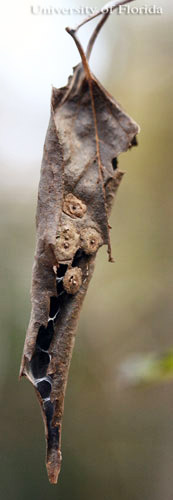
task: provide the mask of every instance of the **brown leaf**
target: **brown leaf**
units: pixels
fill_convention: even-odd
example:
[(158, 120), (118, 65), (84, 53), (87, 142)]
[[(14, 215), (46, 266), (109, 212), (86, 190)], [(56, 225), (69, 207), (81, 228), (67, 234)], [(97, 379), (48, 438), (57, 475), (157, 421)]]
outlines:
[(112, 260), (110, 243), (108, 219), (115, 193), (124, 174), (117, 168), (117, 156), (132, 146), (139, 128), (133, 120), (127, 115), (90, 72), (87, 62), (82, 53), (83, 64), (79, 64), (70, 78), (67, 86), (59, 89), (53, 88), (51, 104), (51, 116), (45, 142), (38, 196), (37, 219), (37, 244), (32, 279), (32, 312), (25, 342), (20, 374), (26, 376), (34, 385), (41, 407), (44, 421), (47, 444), (47, 469), (50, 482), (56, 484), (61, 464), (61, 430), (65, 391), (79, 313), (93, 272), (96, 254), (100, 246), (104, 244), (108, 245), (109, 260)]

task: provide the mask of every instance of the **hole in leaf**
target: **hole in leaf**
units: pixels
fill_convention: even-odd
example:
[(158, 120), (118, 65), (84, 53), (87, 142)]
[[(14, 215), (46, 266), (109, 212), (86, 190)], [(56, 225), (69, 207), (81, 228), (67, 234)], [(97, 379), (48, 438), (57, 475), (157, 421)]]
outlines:
[(50, 358), (49, 354), (44, 352), (40, 350), (41, 351), (36, 351), (32, 357), (31, 361), (30, 362), (30, 367), (34, 378), (36, 379), (45, 376), (49, 362), (50, 362)]
[(82, 249), (78, 249), (75, 255), (74, 256), (72, 264), (72, 267), (78, 267), (81, 259), (85, 255)]
[(54, 409), (54, 402), (53, 404), (50, 400), (48, 401), (44, 401), (44, 409), (47, 421), (48, 433), (48, 450), (54, 448), (54, 449), (58, 449), (59, 445), (60, 434), (60, 430), (59, 426), (53, 427), (52, 425), (52, 421)]
[(112, 159), (112, 164), (113, 170), (116, 170), (118, 166), (118, 161), (116, 157)]
[(48, 438), (48, 449), (52, 449), (52, 448), (56, 450), (59, 448), (59, 440), (60, 436), (59, 427), (51, 427), (50, 425), (49, 429)]
[(138, 144), (137, 138), (135, 135), (131, 142), (131, 146), (137, 146)]
[[(64, 291), (63, 284), (63, 280), (61, 278), (57, 278), (56, 281), (57, 294), (59, 295)], [(59, 296), (58, 299), (59, 301)]]
[(43, 381), (38, 382), (37, 386), (37, 390), (38, 390), (42, 398), (45, 399), (49, 397), (50, 396), (51, 388), (51, 384), (50, 382), (46, 380), (41, 380)]
[(36, 341), (36, 345), (41, 349), (43, 349), (47, 351), (50, 345), (54, 332), (53, 325), (53, 321), (49, 321), (47, 327), (47, 328), (42, 325), (39, 329)]
[[(64, 290), (63, 286), (63, 282), (62, 278), (63, 278), (67, 270), (68, 266), (64, 264), (60, 264), (58, 268), (57, 269), (57, 276), (56, 281), (57, 293), (58, 295), (62, 293)], [(58, 296), (58, 300), (59, 302), (59, 298)]]
[(58, 278), (63, 277), (66, 272), (66, 271), (68, 267), (66, 264), (60, 264), (58, 268), (57, 269), (57, 276)]
[(48, 427), (49, 427), (53, 416), (53, 412), (54, 406), (52, 402), (50, 401), (45, 401), (44, 404), (44, 409), (47, 420)]
[(55, 316), (58, 311), (59, 307), (59, 304), (58, 297), (54, 296), (53, 295), (50, 299), (50, 308), (49, 317), (52, 318)]

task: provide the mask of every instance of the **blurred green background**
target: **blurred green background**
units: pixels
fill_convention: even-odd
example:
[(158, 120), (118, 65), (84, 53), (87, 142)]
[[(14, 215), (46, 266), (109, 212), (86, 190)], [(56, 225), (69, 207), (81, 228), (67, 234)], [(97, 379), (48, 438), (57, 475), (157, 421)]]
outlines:
[[(122, 364), (133, 357), (165, 352), (173, 347), (172, 332), (173, 309), (172, 304), (173, 273), (172, 132), (172, 55), (171, 51), (173, 11), (169, 1), (155, 1), (155, 5), (163, 7), (163, 15), (112, 15), (99, 37), (91, 61), (93, 71), (107, 89), (140, 125), (139, 147), (120, 156), (119, 167), (126, 172), (115, 202), (111, 218), (112, 231), (111, 236), (115, 264), (107, 263), (106, 247), (99, 251), (95, 272), (82, 310), (70, 372), (65, 403), (62, 443), (63, 463), (58, 486), (49, 485), (44, 464), (45, 448), (43, 424), (33, 388), (26, 380), (17, 381), (25, 334), (30, 314), (30, 290), (31, 273), (35, 244), (35, 214), (42, 149), (49, 115), (49, 103), (52, 84), (58, 87), (66, 83), (71, 67), (80, 60), (72, 41), (64, 31), (66, 25), (74, 26), (82, 16), (33, 16), (30, 12), (30, 1), (2, 6), (1, 51), (2, 55), (1, 74), (1, 202), (1, 311), (0, 392), (1, 401), (0, 424), (0, 496), (2, 500), (59, 499), (92, 500), (172, 500), (173, 478), (173, 381), (136, 386), (123, 382), (120, 373)], [(80, 31), (84, 46), (94, 23)], [(54, 6), (72, 6), (72, 2), (64, 4), (55, 2)], [(134, 6), (143, 6), (141, 0), (134, 2)], [(73, 7), (81, 4), (73, 1)], [(90, 0), (87, 5), (94, 6)], [(99, 1), (93, 4), (101, 6)]]

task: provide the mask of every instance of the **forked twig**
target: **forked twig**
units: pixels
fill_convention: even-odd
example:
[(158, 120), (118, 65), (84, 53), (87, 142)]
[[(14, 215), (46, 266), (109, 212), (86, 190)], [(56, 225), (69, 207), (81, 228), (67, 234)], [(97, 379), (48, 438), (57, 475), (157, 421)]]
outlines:
[(114, 0), (110, 2), (109, 2), (102, 7), (101, 10), (94, 14), (92, 14), (87, 18), (83, 20), (80, 24), (76, 26), (73, 31), (77, 32), (79, 29), (81, 27), (88, 22), (93, 19), (101, 15), (105, 16), (106, 14), (110, 14), (110, 12), (114, 10), (120, 6), (121, 5), (131, 2), (135, 0)]
[[(91, 53), (93, 47), (96, 39), (102, 27), (106, 21), (112, 11), (119, 7), (121, 5), (131, 2), (135, 0), (115, 0), (110, 2), (109, 2), (103, 6), (101, 10), (85, 19), (78, 25), (74, 28), (73, 29), (68, 27), (66, 29), (67, 32), (72, 35), (72, 33), (75, 35), (79, 29), (81, 27), (88, 22), (101, 15), (102, 15), (102, 18), (95, 28), (92, 35), (91, 36), (87, 46), (86, 53), (86, 59), (89, 60)], [(76, 42), (75, 42), (78, 47), (79, 51), (80, 51), (77, 37), (75, 36)], [(82, 57), (82, 61), (83, 63), (83, 59)], [(81, 43), (80, 46), (81, 48)]]

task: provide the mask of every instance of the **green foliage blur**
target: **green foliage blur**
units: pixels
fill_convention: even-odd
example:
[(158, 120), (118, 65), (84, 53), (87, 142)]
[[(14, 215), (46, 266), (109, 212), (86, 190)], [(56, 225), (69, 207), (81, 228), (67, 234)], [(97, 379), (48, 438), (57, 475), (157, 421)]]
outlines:
[[(159, 17), (155, 16), (112, 16), (101, 35), (101, 42), (109, 48), (110, 63), (101, 82), (140, 125), (139, 146), (119, 157), (119, 168), (126, 172), (116, 199), (110, 222), (112, 226), (111, 237), (115, 264), (108, 263), (106, 248), (99, 250), (95, 272), (81, 314), (66, 394), (62, 441), (63, 464), (58, 486), (51, 486), (48, 482), (44, 461), (45, 452), (44, 431), (40, 410), (32, 386), (24, 378), (19, 384), (18, 375), (25, 334), (30, 314), (30, 289), (31, 273), (35, 244), (35, 216), (37, 193), (37, 180), (20, 187), (11, 178), (11, 186), (1, 189), (1, 245), (0, 250), (1, 272), (1, 307), (0, 394), (1, 400), (0, 423), (0, 500), (56, 500), (168, 500), (172, 500), (173, 480), (173, 384), (170, 377), (147, 384), (123, 384), (119, 375), (123, 363), (134, 356), (159, 356), (173, 349), (172, 329), (173, 317), (172, 299), (173, 291), (173, 213), (172, 192), (173, 180), (172, 157), (172, 118), (171, 114), (172, 58), (171, 50), (172, 16), (169, 10)], [(35, 163), (34, 168), (38, 177), (40, 165)], [(172, 359), (167, 361), (172, 371)]]

